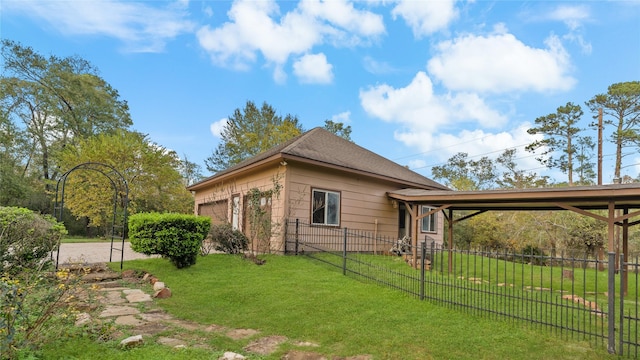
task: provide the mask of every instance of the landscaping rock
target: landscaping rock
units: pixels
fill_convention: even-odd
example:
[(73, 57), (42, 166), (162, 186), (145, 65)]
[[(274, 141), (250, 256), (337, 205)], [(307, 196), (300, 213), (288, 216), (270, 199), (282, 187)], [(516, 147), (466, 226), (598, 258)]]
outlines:
[(79, 327), (91, 322), (91, 315), (85, 312), (84, 312), (76, 315), (76, 317), (75, 326)]
[(153, 289), (154, 291), (158, 291), (165, 288), (165, 286), (164, 282), (158, 281), (156, 281), (153, 285)]
[(120, 345), (127, 348), (137, 346), (142, 344), (143, 343), (143, 339), (142, 335), (134, 335), (136, 336), (132, 336), (125, 339), (120, 342)]
[(221, 357), (217, 360), (242, 360), (246, 359), (244, 356), (233, 352), (225, 352), (222, 357)]
[(156, 293), (152, 296), (155, 298), (161, 299), (170, 298), (172, 295), (171, 290), (168, 288), (164, 288), (154, 292)]

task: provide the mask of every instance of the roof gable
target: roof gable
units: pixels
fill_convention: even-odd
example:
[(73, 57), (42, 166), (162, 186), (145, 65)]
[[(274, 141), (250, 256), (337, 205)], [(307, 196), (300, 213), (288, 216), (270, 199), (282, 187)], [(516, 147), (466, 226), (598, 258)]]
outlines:
[(223, 175), (246, 167), (279, 154), (285, 158), (290, 157), (322, 163), (352, 171), (368, 173), (374, 176), (387, 178), (394, 181), (409, 182), (414, 186), (420, 186), (426, 188), (448, 190), (448, 188), (405, 167), (383, 157), (356, 144), (340, 137), (320, 127), (316, 127), (290, 140), (218, 173), (211, 177), (199, 183), (207, 182)]

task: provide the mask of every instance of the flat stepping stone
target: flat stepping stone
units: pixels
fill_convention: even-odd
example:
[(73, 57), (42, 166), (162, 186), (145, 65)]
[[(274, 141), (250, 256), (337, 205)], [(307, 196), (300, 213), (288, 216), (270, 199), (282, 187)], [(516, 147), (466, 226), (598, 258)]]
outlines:
[(118, 279), (121, 279), (121, 275), (119, 273), (111, 272), (98, 272), (94, 273), (90, 273), (82, 276), (82, 281), (87, 282), (93, 282), (110, 281)]
[(141, 318), (147, 321), (164, 321), (171, 320), (174, 318), (170, 315), (165, 313), (144, 313), (139, 315)]
[(178, 339), (166, 337), (159, 337), (157, 341), (159, 344), (172, 347), (183, 347), (187, 345), (185, 341)]
[(122, 291), (126, 294), (126, 300), (131, 303), (150, 302), (153, 300), (149, 294), (147, 294), (140, 290), (136, 291), (132, 291), (127, 294), (127, 290), (124, 290), (126, 291)]
[(111, 317), (130, 315), (135, 315), (141, 313), (138, 309), (128, 306), (108, 306), (99, 316), (100, 318)]
[(105, 292), (103, 296), (105, 296), (104, 297), (100, 299), (100, 302), (104, 304), (119, 304), (126, 303), (126, 299), (122, 298), (121, 293), (120, 291), (114, 291), (110, 292)]
[(153, 322), (149, 322), (142, 325), (134, 326), (133, 332), (149, 336), (153, 336), (157, 334), (165, 331), (169, 329), (169, 327), (163, 323)]
[(146, 322), (139, 319), (133, 315), (126, 315), (124, 316), (120, 316), (116, 318), (115, 323), (119, 325), (132, 326), (139, 326), (145, 324)]

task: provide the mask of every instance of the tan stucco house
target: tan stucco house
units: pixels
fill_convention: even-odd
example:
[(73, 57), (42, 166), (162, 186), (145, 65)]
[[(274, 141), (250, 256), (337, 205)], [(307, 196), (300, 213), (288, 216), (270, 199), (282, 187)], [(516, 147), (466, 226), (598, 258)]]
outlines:
[(262, 232), (267, 238), (259, 247), (261, 252), (283, 253), (284, 249), (284, 232), (281, 227), (285, 222), (297, 219), (311, 226), (357, 229), (374, 233), (389, 238), (400, 238), (407, 235), (415, 239), (426, 236), (442, 244), (444, 219), (441, 210), (423, 218), (418, 218), (433, 209), (426, 204), (410, 204), (390, 198), (387, 193), (403, 189), (449, 190), (444, 186), (438, 183), (321, 128), (315, 128), (282, 144), (255, 156), (188, 187), (195, 197), (195, 214), (211, 217), (213, 224), (228, 222), (251, 238), (251, 224), (257, 223), (248, 219), (258, 214), (266, 218), (270, 228)]

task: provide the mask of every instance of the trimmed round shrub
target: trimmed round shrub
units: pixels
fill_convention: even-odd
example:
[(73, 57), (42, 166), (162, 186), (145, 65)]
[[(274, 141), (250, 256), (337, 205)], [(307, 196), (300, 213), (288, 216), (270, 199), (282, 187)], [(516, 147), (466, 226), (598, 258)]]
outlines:
[(211, 225), (209, 218), (200, 216), (168, 213), (164, 214), (156, 213), (141, 213), (130, 216), (128, 221), (130, 246), (134, 251), (148, 255), (159, 255), (170, 260), (178, 268), (188, 267), (196, 263), (197, 256), (204, 240), (208, 233)]
[(52, 251), (56, 250), (62, 236), (66, 234), (64, 224), (57, 222), (51, 215), (40, 215), (26, 208), (12, 207), (0, 207), (0, 273), (16, 274), (28, 269), (39, 269), (48, 263), (47, 259)]

